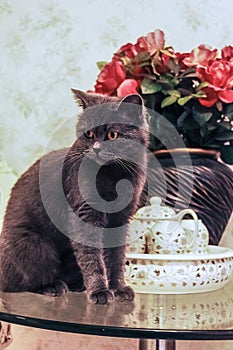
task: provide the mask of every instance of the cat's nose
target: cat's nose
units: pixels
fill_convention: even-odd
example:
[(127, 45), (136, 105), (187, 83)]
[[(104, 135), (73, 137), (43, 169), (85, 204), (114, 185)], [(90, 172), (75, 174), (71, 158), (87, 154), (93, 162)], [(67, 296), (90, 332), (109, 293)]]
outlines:
[(93, 152), (94, 151), (96, 155), (100, 155), (99, 154), (101, 150), (100, 148), (93, 148)]
[(100, 143), (99, 142), (95, 142), (93, 146), (93, 150), (97, 156), (99, 154), (101, 150), (100, 145)]

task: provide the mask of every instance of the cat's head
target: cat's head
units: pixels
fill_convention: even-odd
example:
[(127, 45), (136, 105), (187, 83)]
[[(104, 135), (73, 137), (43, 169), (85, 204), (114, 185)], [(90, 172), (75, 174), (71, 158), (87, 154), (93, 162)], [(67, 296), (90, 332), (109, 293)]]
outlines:
[(137, 94), (132, 94), (122, 98), (115, 97), (92, 93), (86, 93), (79, 90), (72, 89), (76, 101), (83, 110), (79, 117), (76, 130), (79, 147), (86, 149), (89, 153), (89, 157), (93, 157), (98, 163), (98, 160), (105, 162), (110, 158), (118, 158), (130, 152), (139, 152), (139, 157), (141, 152), (135, 149), (136, 144), (141, 145), (140, 150), (148, 146), (148, 127), (145, 110), (142, 98)]

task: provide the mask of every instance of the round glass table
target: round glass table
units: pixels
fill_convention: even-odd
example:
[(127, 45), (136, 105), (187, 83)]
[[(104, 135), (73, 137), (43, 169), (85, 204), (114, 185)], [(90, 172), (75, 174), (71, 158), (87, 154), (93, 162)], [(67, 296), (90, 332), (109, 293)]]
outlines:
[(156, 349), (175, 350), (176, 340), (233, 340), (233, 279), (223, 288), (215, 291), (196, 294), (171, 295), (153, 294), (136, 294), (135, 302), (116, 302), (106, 306), (89, 304), (87, 301), (85, 292), (79, 293), (69, 293), (62, 297), (54, 298), (31, 293), (1, 293), (0, 308), (0, 320), (16, 324), (56, 331), (68, 332), (93, 335), (127, 338), (139, 338), (139, 350), (147, 349), (148, 339), (155, 339)]

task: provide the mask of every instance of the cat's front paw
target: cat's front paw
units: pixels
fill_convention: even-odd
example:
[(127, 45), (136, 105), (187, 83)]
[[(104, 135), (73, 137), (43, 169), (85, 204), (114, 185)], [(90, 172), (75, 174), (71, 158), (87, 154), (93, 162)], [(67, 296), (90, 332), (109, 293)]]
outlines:
[(135, 296), (134, 290), (129, 286), (123, 286), (125, 287), (121, 287), (115, 290), (114, 291), (114, 295), (116, 300), (119, 301), (124, 301), (126, 300), (133, 301)]
[(67, 293), (68, 292), (68, 288), (65, 282), (59, 280), (57, 281), (56, 281), (52, 284), (45, 286), (37, 291), (37, 293), (49, 296), (57, 297), (55, 296), (61, 296)]
[(89, 301), (95, 304), (99, 304), (103, 305), (108, 304), (114, 301), (114, 296), (113, 294), (110, 290), (106, 289), (102, 289), (104, 290), (95, 291), (91, 293), (88, 294), (88, 297)]

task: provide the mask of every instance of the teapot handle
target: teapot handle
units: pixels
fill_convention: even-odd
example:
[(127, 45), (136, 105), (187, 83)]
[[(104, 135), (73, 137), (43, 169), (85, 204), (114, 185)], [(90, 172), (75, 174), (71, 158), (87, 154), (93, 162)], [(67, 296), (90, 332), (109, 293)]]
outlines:
[(196, 222), (197, 220), (198, 222), (198, 218), (197, 215), (194, 210), (190, 209), (185, 209), (179, 212), (179, 213), (172, 217), (172, 220), (179, 221), (181, 221), (186, 214), (190, 214)]
[(198, 232), (198, 217), (194, 210), (190, 209), (185, 209), (181, 211), (172, 218), (172, 220), (178, 221), (180, 223), (183, 218), (186, 214), (190, 214), (193, 218), (195, 222), (195, 227), (194, 236), (192, 242), (191, 241), (190, 246), (192, 246), (197, 236)]

